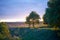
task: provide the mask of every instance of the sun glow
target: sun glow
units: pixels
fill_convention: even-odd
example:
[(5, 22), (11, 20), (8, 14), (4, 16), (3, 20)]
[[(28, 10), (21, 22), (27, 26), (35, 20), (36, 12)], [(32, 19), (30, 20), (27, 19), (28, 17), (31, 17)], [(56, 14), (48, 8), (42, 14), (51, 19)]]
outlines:
[(2, 19), (4, 20), (0, 20), (0, 22), (25, 22), (25, 20), (23, 19)]
[[(4, 19), (0, 20), (0, 22), (25, 22), (27, 20), (23, 19)], [(42, 21), (43, 21), (43, 19), (39, 20)]]

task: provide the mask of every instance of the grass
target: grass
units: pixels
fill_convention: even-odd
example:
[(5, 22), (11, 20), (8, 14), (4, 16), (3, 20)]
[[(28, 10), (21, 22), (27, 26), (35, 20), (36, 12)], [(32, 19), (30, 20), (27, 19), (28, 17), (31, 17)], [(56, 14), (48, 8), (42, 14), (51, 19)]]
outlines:
[(57, 30), (60, 30), (60, 28), (39, 28), (37, 29), (42, 29), (51, 30), (55, 30), (53, 31)]
[(57, 28), (10, 28), (10, 31), (13, 36), (17, 36), (21, 38), (23, 40), (57, 40), (57, 38), (55, 30), (60, 30)]

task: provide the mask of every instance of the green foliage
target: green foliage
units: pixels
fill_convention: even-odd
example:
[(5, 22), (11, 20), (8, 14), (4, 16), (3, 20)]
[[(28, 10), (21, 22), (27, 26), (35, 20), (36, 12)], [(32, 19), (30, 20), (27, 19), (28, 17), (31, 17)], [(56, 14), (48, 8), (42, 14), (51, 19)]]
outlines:
[(6, 36), (5, 35), (0, 33), (0, 40), (2, 40), (6, 38)]
[(30, 18), (28, 16), (26, 19), (26, 23), (29, 24), (30, 24)]
[(46, 23), (52, 26), (60, 26), (60, 0), (50, 0), (48, 3), (48, 9), (47, 7), (46, 12), (43, 18), (45, 23), (48, 22)]
[(31, 20), (32, 18), (33, 20), (36, 19), (40, 19), (39, 15), (34, 11), (32, 11), (29, 16)]
[(26, 23), (29, 24), (29, 28), (30, 26), (31, 22), (30, 24), (30, 18), (28, 17), (26, 17)]
[(29, 25), (29, 28), (31, 24), (32, 24), (34, 28), (34, 23), (39, 23), (39, 19), (40, 19), (39, 15), (34, 11), (32, 11), (28, 17), (26, 19), (26, 23), (30, 24)]
[(1, 40), (5, 40), (10, 39), (10, 34), (6, 23), (2, 22), (0, 24), (0, 38)]

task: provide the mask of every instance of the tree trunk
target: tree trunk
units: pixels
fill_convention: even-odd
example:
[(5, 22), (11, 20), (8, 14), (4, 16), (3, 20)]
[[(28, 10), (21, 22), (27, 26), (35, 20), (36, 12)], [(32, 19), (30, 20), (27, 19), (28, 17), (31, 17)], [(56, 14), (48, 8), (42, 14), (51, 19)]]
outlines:
[(33, 29), (34, 27), (34, 21), (33, 23)]
[(30, 29), (30, 25), (29, 23), (29, 27)]

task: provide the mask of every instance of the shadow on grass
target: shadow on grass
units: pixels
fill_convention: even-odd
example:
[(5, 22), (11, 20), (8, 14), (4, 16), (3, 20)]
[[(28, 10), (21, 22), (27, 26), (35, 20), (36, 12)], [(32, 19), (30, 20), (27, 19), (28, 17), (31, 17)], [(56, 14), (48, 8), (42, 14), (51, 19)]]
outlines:
[[(33, 29), (29, 28), (10, 28), (10, 32), (14, 38), (14, 36), (17, 36), (21, 38), (23, 39), (21, 40), (59, 40), (59, 38), (58, 38), (55, 30), (51, 30), (54, 28), (31, 28)], [(57, 31), (58, 31), (58, 30), (57, 29)]]

